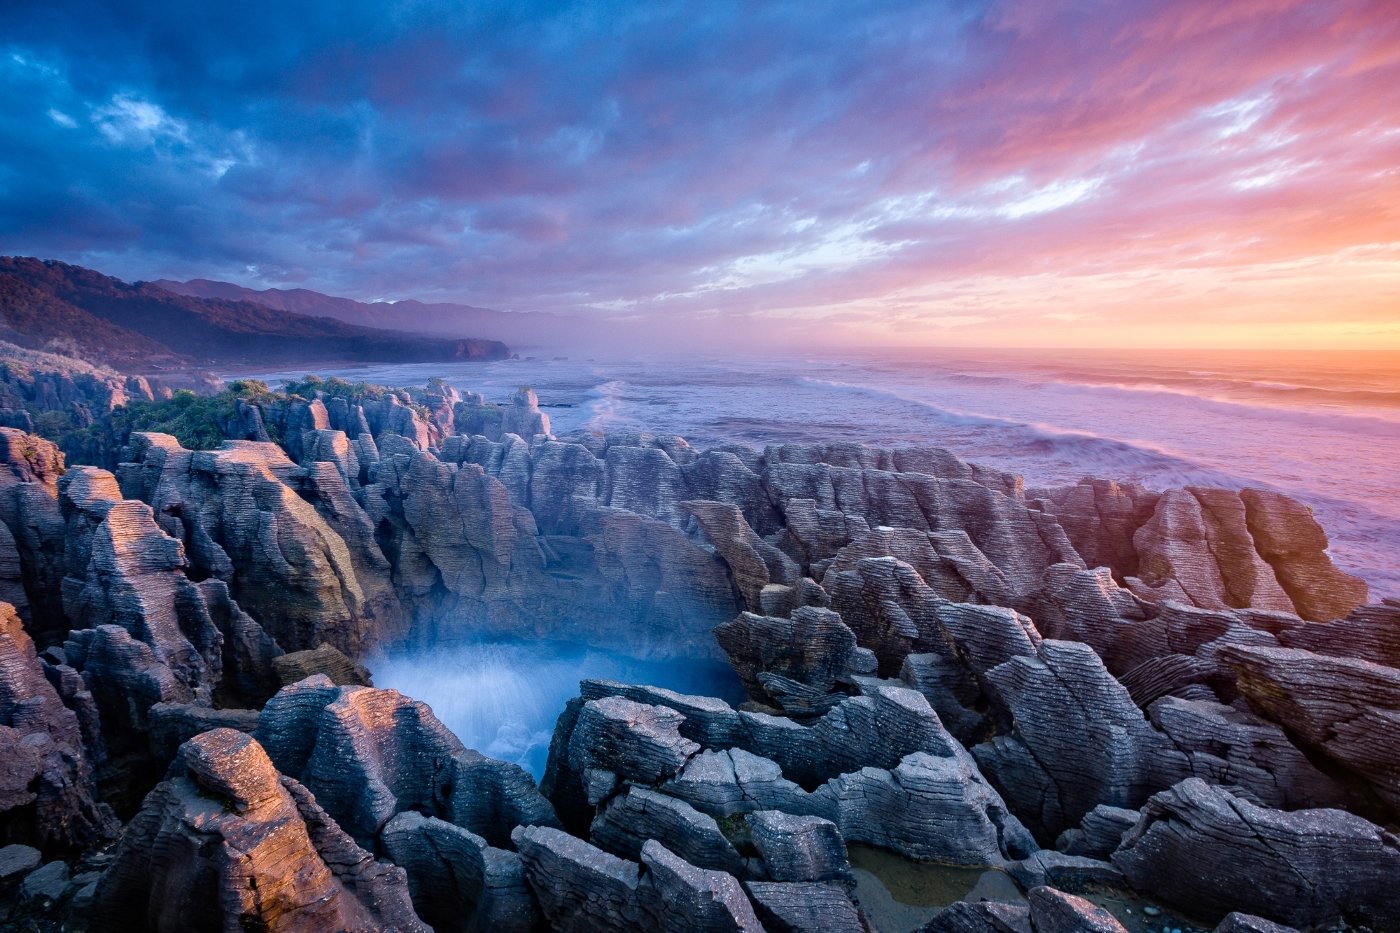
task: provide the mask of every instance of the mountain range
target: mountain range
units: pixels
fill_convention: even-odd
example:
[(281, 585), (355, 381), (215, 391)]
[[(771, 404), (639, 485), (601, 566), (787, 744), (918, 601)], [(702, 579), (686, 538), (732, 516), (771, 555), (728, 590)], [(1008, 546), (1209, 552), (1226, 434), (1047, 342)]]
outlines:
[(285, 312), (331, 318), (357, 326), (392, 329), (453, 338), (467, 335), (503, 341), (520, 351), (596, 343), (612, 325), (592, 319), (542, 312), (503, 311), (457, 303), (429, 303), (411, 299), (379, 302), (366, 302), (305, 289), (253, 289), (227, 282), (205, 279), (182, 281), (162, 279), (150, 283), (172, 293), (203, 299), (250, 302)]
[(154, 282), (129, 283), (80, 266), (28, 257), (0, 257), (0, 338), (26, 348), (58, 352), (126, 370), (165, 370), (216, 365), (349, 361), (362, 362), (423, 362), (503, 359), (511, 352), (502, 341), (479, 337), (466, 328), (429, 334), (384, 328), (390, 319), (349, 321), (342, 315), (325, 314), (316, 300), (303, 301), (301, 308), (280, 307), (229, 293), (207, 296), (178, 292)]

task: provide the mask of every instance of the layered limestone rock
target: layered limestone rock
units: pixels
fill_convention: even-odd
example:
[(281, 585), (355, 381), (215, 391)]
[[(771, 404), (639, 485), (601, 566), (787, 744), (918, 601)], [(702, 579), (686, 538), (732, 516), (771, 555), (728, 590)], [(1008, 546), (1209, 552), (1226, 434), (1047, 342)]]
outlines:
[[(43, 642), (61, 638), (68, 628), (62, 608), (60, 582), (64, 573), (64, 523), (58, 500), (58, 480), (64, 471), (64, 457), (56, 446), (44, 439), (9, 428), (0, 428), (0, 521), (5, 525), (19, 564), (19, 583), (26, 596), (15, 606), (30, 627), (31, 633)], [(18, 599), (12, 568), (9, 590)], [(9, 541), (0, 539), (0, 545), (7, 545)]]
[(233, 929), (300, 931), (368, 929), (429, 933), (413, 911), (404, 870), (375, 860), (343, 833), (302, 785), (278, 773), (258, 743), (242, 733), (219, 728), (186, 742), (168, 780), (153, 790), (125, 832), (112, 865), (99, 883), (91, 911), (94, 924), (112, 931), (223, 931)]
[(769, 617), (746, 613), (714, 629), (714, 635), (749, 694), (756, 701), (781, 708), (795, 716), (821, 715), (844, 698), (837, 686), (857, 675), (874, 673), (873, 658), (858, 649), (856, 636), (833, 610), (804, 606), (794, 609), (790, 618)]
[(761, 930), (736, 880), (731, 875), (696, 868), (653, 840), (646, 843), (642, 853), (643, 864), (613, 856), (565, 833), (544, 827), (521, 827), (513, 836), (550, 929), (564, 931), (639, 931), (681, 925), (698, 930)]
[(438, 933), (527, 933), (538, 928), (541, 920), (535, 898), (525, 878), (523, 863), (516, 852), (491, 846), (483, 838), (457, 825), (409, 810), (394, 816), (379, 836), (389, 859), (405, 870), (416, 913)]
[(91, 766), (86, 756), (79, 721), (45, 677), (44, 668), (13, 606), (0, 602), (0, 744), (6, 751), (0, 769), (0, 845), (31, 841), (49, 854), (73, 851), (102, 840), (115, 831), (115, 821), (107, 807), (98, 801)]
[(1164, 735), (1154, 730), (1123, 687), (1112, 678), (1089, 646), (1047, 639), (1034, 655), (1015, 657), (987, 673), (998, 700), (1011, 717), (1014, 730), (972, 750), (980, 766), (993, 779), (1014, 809), (1042, 838), (1052, 839), (1101, 804), (1137, 809), (1154, 793), (1185, 775), (1187, 762)]
[(113, 474), (90, 467), (75, 467), (60, 482), (62, 508), (67, 522), (66, 562), (69, 570), (63, 584), (64, 607), (69, 619), (82, 619), (90, 628), (114, 624), (150, 648), (158, 662), (164, 665), (189, 699), (211, 700), (213, 686), (222, 676), (222, 638), (197, 587), (183, 573), (186, 563), (183, 546), (156, 525), (149, 505), (122, 498)]
[(1238, 687), (1253, 709), (1279, 724), (1317, 754), (1330, 759), (1365, 779), (1393, 813), (1400, 813), (1400, 689), (1400, 670), (1358, 659), (1333, 657), (1299, 649), (1234, 646), (1222, 650), (1225, 660), (1239, 673)]
[(1167, 490), (1159, 499), (1152, 518), (1135, 532), (1134, 543), (1140, 562), (1137, 577), (1148, 591), (1165, 589), (1201, 608), (1254, 607), (1292, 612), (1295, 607), (1279, 583), (1272, 566), (1259, 554), (1246, 522), (1246, 505), (1239, 495), (1223, 489), (1203, 487)]
[(280, 772), (302, 782), (340, 826), (363, 846), (371, 846), (385, 825), (398, 814), (411, 809), (459, 826), (498, 846), (506, 843), (514, 826), (525, 824), (557, 825), (553, 809), (537, 791), (533, 781), (519, 766), (490, 759), (466, 748), (439, 722), (428, 707), (395, 691), (358, 687), (336, 687), (322, 674), (282, 689), (263, 709), (255, 734)]
[(1382, 930), (1400, 923), (1400, 890), (1394, 882), (1400, 875), (1400, 838), (1363, 819), (1340, 810), (1304, 810), (1289, 812), (1267, 809), (1229, 791), (1193, 778), (1157, 795), (1144, 807), (1138, 824), (1125, 837), (1111, 860), (1138, 890), (1207, 918), (1221, 917), (1235, 910), (1298, 926), (1333, 924), (1343, 918)]
[(1032, 492), (1054, 514), (1089, 567), (1106, 566), (1138, 595), (1152, 602), (1175, 600), (1206, 609), (1251, 608), (1295, 613), (1306, 619), (1324, 621), (1341, 617), (1366, 601), (1367, 590), (1364, 582), (1337, 569), (1326, 554), (1328, 539), (1306, 506), (1280, 493), (1257, 489), (1231, 490), (1195, 486), (1169, 490), (1159, 494), (1105, 480), (1087, 480), (1078, 485)]
[(162, 528), (184, 546), (193, 573), (226, 581), (233, 597), (283, 648), (295, 650), (325, 642), (353, 655), (375, 640), (377, 623), (394, 630), (400, 610), (387, 581), (360, 578), (348, 543), (292, 485), (304, 474), (276, 445), (251, 442), (228, 442), (217, 451), (186, 451), (169, 435), (136, 434), (129, 452), (132, 459), (118, 470), (123, 493), (150, 504)]
[[(234, 602), (222, 581), (191, 582), (183, 544), (161, 530), (147, 504), (122, 498), (113, 474), (90, 467), (75, 467), (59, 481), (61, 512), (65, 519), (63, 609), (75, 627), (67, 635), (54, 676), (63, 684), (68, 668), (80, 677), (68, 695), (75, 707), (92, 715), (87, 743), (101, 748), (96, 760), (107, 798), (121, 810), (130, 811), (164, 771), (175, 745), (189, 735), (158, 726), (149, 714), (158, 703), (208, 710), (216, 701), (235, 707), (256, 706), (272, 693), (272, 664), (282, 649)], [(192, 721), (209, 721), (208, 713), (195, 713)]]
[[(697, 929), (857, 929), (865, 921), (847, 896), (847, 842), (869, 843), (916, 860), (1006, 868), (1026, 885), (1116, 882), (1187, 864), (1163, 839), (1234, 839), (1229, 814), (1269, 830), (1266, 889), (1323, 850), (1387, 867), (1391, 842), (1329, 815), (1326, 845), (1301, 814), (1396, 807), (1389, 675), (1400, 652), (1398, 605), (1357, 608), (1365, 589), (1333, 568), (1307, 508), (1271, 493), (1194, 488), (1155, 493), (1102, 481), (1026, 495), (1018, 480), (929, 447), (886, 450), (843, 444), (695, 450), (678, 437), (629, 434), (553, 438), (531, 392), (498, 409), (439, 385), (420, 395), (299, 399), (242, 413), (242, 441), (195, 453), (163, 435), (136, 435), (119, 474), (63, 466), (55, 451), (12, 431), (0, 436), (0, 581), (45, 651), (0, 645), (0, 682), (17, 682), (7, 724), (22, 749), (68, 748), (33, 768), (25, 750), (5, 796), (24, 836), (43, 792), (78, 840), (102, 819), (83, 775), (94, 766), (109, 799), (130, 813), (182, 740), (185, 751), (135, 819), (98, 903), (145, 928), (261, 923), (270, 928), (417, 928), (413, 909), (436, 929), (661, 928), (681, 915)], [(543, 797), (523, 771), (465, 750), (420, 702), (364, 686), (355, 662), (376, 642), (436, 643), (487, 634), (584, 640), (638, 654), (729, 657), (754, 702), (741, 707), (651, 688), (586, 681), (556, 730)], [(1021, 915), (969, 907), (946, 922), (1041, 929), (1111, 929), (1064, 894), (1042, 890)], [(1377, 891), (1332, 872), (1299, 901), (1298, 917), (1318, 917), (1350, 896), (1370, 906)], [(268, 866), (280, 859), (317, 897), (304, 899)], [(373, 862), (368, 851), (390, 856), (408, 876)], [(1387, 908), (1366, 907), (1363, 919), (1388, 922)]]
[[(716, 700), (595, 681), (584, 683), (584, 696), (560, 719), (544, 784), (568, 825), (581, 826), (575, 815), (594, 813), (590, 832), (595, 843), (619, 855), (635, 857), (645, 838), (656, 838), (697, 866), (786, 881), (832, 880), (826, 877), (791, 878), (797, 861), (827, 864), (833, 877), (844, 871), (844, 841), (867, 842), (915, 859), (965, 865), (1003, 865), (1026, 856), (1037, 846), (978, 770), (971, 756), (943, 728), (923, 697), (911, 690), (876, 684), (868, 696), (850, 697), (808, 727), (768, 715), (734, 710)], [(769, 866), (756, 828), (749, 834), (766, 867), (743, 866), (733, 841), (722, 828), (744, 813), (770, 827), (772, 851), (780, 852), (778, 828), (788, 816), (812, 832), (837, 834), (823, 849)]]

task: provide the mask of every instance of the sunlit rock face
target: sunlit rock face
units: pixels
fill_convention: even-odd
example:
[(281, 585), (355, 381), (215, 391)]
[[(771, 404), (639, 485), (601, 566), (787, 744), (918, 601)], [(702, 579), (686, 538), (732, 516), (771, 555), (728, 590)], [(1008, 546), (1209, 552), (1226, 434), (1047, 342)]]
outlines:
[(213, 931), (250, 928), (291, 931), (342, 929), (392, 929), (424, 933), (430, 929), (413, 912), (405, 873), (401, 868), (374, 860), (334, 823), (304, 786), (280, 774), (254, 739), (233, 730), (215, 729), (182, 745), (171, 775), (150, 794), (125, 833), (114, 862), (98, 886), (91, 914), (106, 930)]

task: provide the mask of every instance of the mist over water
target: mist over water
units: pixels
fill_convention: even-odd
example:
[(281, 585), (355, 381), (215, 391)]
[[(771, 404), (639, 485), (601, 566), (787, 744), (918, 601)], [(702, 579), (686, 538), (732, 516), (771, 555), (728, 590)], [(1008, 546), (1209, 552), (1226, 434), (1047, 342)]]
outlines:
[[(698, 448), (733, 441), (759, 447), (772, 443), (856, 441), (880, 445), (933, 444), (949, 447), (965, 459), (1021, 473), (1029, 486), (1074, 483), (1087, 474), (1140, 482), (1150, 488), (1192, 484), (1275, 488), (1311, 505), (1331, 537), (1334, 560), (1370, 582), (1373, 598), (1400, 594), (1400, 500), (1395, 490), (1400, 452), (1400, 354), (1351, 352), (1135, 351), (1015, 351), (946, 349), (872, 352), (841, 357), (808, 355), (664, 359), (525, 359), (484, 364), (373, 366), (324, 372), (374, 382), (410, 385), (440, 375), (459, 388), (504, 401), (518, 385), (533, 385), (558, 435), (578, 431), (641, 431), (682, 435)], [(273, 384), (300, 371), (264, 375)]]
[(543, 775), (554, 725), (568, 700), (578, 694), (581, 679), (606, 679), (659, 686), (685, 693), (715, 696), (736, 703), (743, 701), (743, 690), (732, 670), (720, 662), (697, 660), (667, 661), (642, 660), (573, 643), (539, 641), (493, 640), (438, 648), (392, 651), (368, 661), (376, 687), (394, 689), (428, 704), (437, 716), (465, 745), (491, 757), (517, 763), (539, 778)]

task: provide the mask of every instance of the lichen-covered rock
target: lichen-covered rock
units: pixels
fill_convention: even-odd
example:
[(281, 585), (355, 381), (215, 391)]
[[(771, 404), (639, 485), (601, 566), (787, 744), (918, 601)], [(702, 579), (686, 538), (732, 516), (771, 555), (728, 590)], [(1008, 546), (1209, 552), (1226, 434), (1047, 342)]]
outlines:
[(1400, 838), (1361, 818), (1339, 810), (1321, 809), (1286, 812), (1260, 807), (1224, 789), (1193, 777), (1153, 797), (1143, 809), (1141, 819), (1111, 858), (1137, 890), (1208, 919), (1239, 910), (1304, 928), (1342, 919), (1386, 929), (1400, 923)]
[(403, 869), (377, 862), (346, 836), (298, 783), (279, 775), (256, 740), (234, 730), (218, 729), (186, 742), (168, 780), (156, 787), (127, 828), (111, 866), (99, 884), (92, 908), (92, 923), (98, 928), (116, 931), (220, 931), (252, 928), (283, 931), (307, 931), (368, 929), (428, 933), (428, 928), (414, 914)]

